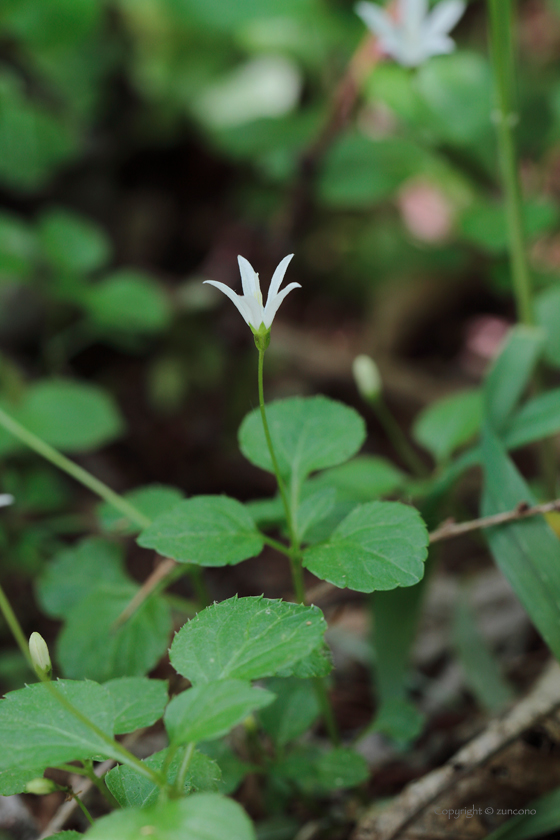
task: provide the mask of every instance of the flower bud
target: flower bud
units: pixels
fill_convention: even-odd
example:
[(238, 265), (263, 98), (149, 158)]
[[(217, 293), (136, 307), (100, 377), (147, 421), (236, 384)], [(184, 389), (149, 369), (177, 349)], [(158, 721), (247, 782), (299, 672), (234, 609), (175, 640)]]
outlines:
[(354, 379), (359, 392), (366, 401), (374, 401), (380, 396), (382, 388), (382, 383), (378, 368), (373, 359), (367, 355), (361, 354), (354, 359), (352, 367)]
[(54, 781), (43, 777), (38, 777), (28, 782), (26, 786), (26, 792), (38, 795), (45, 795), (55, 791), (59, 788)]
[(29, 642), (29, 650), (34, 667), (37, 674), (41, 679), (50, 679), (52, 668), (48, 647), (42, 636), (38, 632), (33, 632), (30, 637)]

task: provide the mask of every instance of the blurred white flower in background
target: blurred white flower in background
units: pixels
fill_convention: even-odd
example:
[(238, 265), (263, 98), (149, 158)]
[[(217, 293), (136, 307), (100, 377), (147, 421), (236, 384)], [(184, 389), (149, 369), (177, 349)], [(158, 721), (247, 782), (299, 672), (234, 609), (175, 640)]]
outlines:
[(465, 7), (463, 0), (443, 0), (437, 4), (433, 10), (429, 11), (428, 0), (397, 0), (394, 19), (388, 12), (365, 0), (361, 0), (355, 7), (356, 12), (362, 19), (368, 28), (376, 35), (383, 50), (401, 64), (408, 67), (416, 67), (432, 56), (452, 52), (455, 48), (455, 43), (448, 35), (464, 13)]
[(15, 500), (13, 495), (4, 493), (5, 494), (0, 494), (0, 507), (4, 507), (13, 504)]
[(300, 284), (294, 282), (290, 284), (280, 292), (279, 289), (284, 277), (287, 267), (294, 255), (292, 254), (285, 257), (278, 265), (274, 273), (270, 285), (266, 305), (263, 305), (263, 299), (260, 287), (259, 277), (250, 264), (243, 256), (237, 256), (242, 280), (243, 296), (238, 295), (229, 287), (223, 283), (216, 281), (208, 280), (204, 282), (217, 288), (230, 298), (246, 322), (253, 330), (258, 331), (263, 323), (268, 331), (279, 307), (289, 292), (296, 288), (301, 288)]

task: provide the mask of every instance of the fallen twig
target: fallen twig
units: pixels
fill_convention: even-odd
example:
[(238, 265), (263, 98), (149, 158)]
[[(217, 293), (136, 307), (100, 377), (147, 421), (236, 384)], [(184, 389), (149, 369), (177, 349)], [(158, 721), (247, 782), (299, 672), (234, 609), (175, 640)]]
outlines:
[(538, 515), (542, 515), (556, 511), (560, 511), (560, 498), (553, 501), (531, 507), (527, 502), (520, 502), (515, 509), (505, 512), (460, 523), (456, 523), (452, 520), (447, 521), (429, 535), (429, 542), (433, 543), (456, 537), (469, 532), (509, 523)]
[[(503, 717), (492, 721), (482, 733), (456, 753), (446, 764), (409, 785), (385, 810), (368, 813), (357, 828), (352, 840), (391, 840), (426, 837), (463, 836), (467, 833), (472, 840), (483, 837), (508, 817), (499, 815), (500, 809), (519, 808), (535, 796), (559, 784), (560, 765), (550, 749), (545, 752), (534, 746), (531, 732), (538, 736), (540, 725), (547, 738), (545, 724), (560, 707), (560, 668), (555, 661), (547, 669), (530, 694), (518, 703)], [(529, 773), (532, 764), (538, 772), (538, 777)], [(453, 811), (451, 823), (448, 811)]]

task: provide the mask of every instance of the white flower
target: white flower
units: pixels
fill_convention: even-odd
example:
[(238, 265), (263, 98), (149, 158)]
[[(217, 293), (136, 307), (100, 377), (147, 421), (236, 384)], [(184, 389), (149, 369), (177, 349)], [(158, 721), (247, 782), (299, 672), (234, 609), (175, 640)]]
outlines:
[(14, 499), (13, 495), (4, 493), (6, 494), (0, 494), (0, 507), (3, 507), (8, 506), (14, 503), (15, 499)]
[(263, 298), (260, 288), (259, 277), (250, 264), (243, 256), (237, 256), (242, 280), (243, 296), (238, 295), (229, 287), (223, 283), (209, 280), (203, 282), (216, 287), (231, 299), (248, 325), (255, 331), (259, 331), (262, 324), (268, 332), (279, 307), (289, 292), (296, 288), (301, 288), (300, 284), (294, 282), (290, 284), (280, 292), (279, 289), (284, 277), (288, 265), (294, 255), (292, 254), (285, 257), (278, 265), (273, 275), (270, 285), (266, 305), (263, 305)]
[(388, 13), (372, 3), (362, 0), (355, 7), (356, 12), (362, 19), (368, 28), (376, 34), (383, 50), (401, 64), (408, 67), (417, 66), (433, 55), (449, 53), (454, 50), (455, 44), (448, 34), (460, 19), (465, 9), (464, 0), (441, 0), (430, 13), (428, 9), (428, 0), (397, 0), (397, 19), (393, 19)]

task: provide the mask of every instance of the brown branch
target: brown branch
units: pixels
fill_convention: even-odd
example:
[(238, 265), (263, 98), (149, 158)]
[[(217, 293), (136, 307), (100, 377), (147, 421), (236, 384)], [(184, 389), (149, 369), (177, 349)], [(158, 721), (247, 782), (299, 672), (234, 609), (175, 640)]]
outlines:
[[(543, 754), (524, 744), (523, 736), (544, 722), (560, 708), (560, 669), (555, 661), (547, 669), (530, 694), (519, 702), (503, 717), (493, 720), (485, 730), (462, 748), (444, 765), (410, 784), (380, 813), (378, 805), (360, 821), (352, 840), (407, 840), (411, 838), (451, 836), (450, 824), (444, 809), (450, 807), (465, 810), (465, 805), (491, 805), (484, 813), (491, 815), (502, 802), (509, 783), (512, 789), (510, 793), (515, 796), (515, 807), (522, 807), (524, 791), (523, 767), (527, 768), (530, 756), (542, 765), (544, 758)], [(498, 826), (486, 823), (482, 821), (467, 820), (468, 833), (461, 833), (455, 828), (456, 836), (476, 838), (488, 835), (488, 828)], [(516, 777), (512, 773), (515, 763), (520, 764), (521, 778), (515, 786)], [(558, 783), (548, 764), (548, 771), (551, 787)], [(516, 754), (506, 749), (517, 742), (520, 748)], [(500, 757), (498, 765), (494, 769), (491, 763), (494, 757)], [(552, 765), (558, 767), (557, 758), (552, 754)], [(532, 798), (536, 792), (531, 791), (528, 798)], [(511, 771), (504, 774), (504, 766)]]
[(560, 511), (560, 498), (553, 501), (531, 507), (527, 502), (520, 502), (515, 509), (461, 523), (456, 523), (452, 520), (447, 521), (434, 531), (429, 534), (429, 540), (430, 544), (444, 540), (453, 538), (469, 532), (518, 521), (538, 515), (542, 515), (556, 511)]
[(111, 630), (115, 632), (134, 614), (152, 593), (156, 587), (168, 577), (172, 577), (178, 564), (175, 560), (168, 558), (159, 563), (142, 585), (141, 587), (114, 622)]

